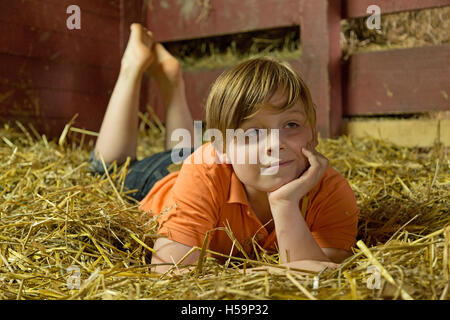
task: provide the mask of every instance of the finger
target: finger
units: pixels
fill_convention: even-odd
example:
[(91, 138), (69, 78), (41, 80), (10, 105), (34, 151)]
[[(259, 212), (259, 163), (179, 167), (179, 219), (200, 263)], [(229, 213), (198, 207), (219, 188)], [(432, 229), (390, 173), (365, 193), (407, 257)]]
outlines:
[(306, 148), (302, 148), (302, 150), (304, 154), (308, 159), (311, 165), (311, 167), (316, 167), (320, 165), (319, 160), (318, 162), (317, 156), (314, 152)]
[(324, 162), (324, 160), (329, 160), (326, 157), (315, 149), (312, 143), (308, 143), (306, 149), (307, 150), (311, 152), (311, 153), (317, 157), (320, 162)]
[(141, 25), (138, 23), (132, 23), (130, 26), (131, 31), (133, 29), (139, 28)]
[(310, 166), (307, 171), (304, 172), (304, 175), (307, 176), (312, 175), (312, 176), (316, 175), (320, 175), (320, 176), (327, 170), (329, 162), (328, 159), (321, 154), (317, 152), (316, 153), (312, 153), (311, 151), (306, 150), (305, 154), (308, 158), (308, 160), (310, 164)]
[(313, 154), (320, 165), (324, 166), (328, 166), (329, 161), (324, 155), (317, 151), (316, 150)]
[(139, 41), (140, 36), (141, 32), (140, 25), (136, 23), (133, 23), (130, 27), (130, 40), (132, 37), (135, 41)]

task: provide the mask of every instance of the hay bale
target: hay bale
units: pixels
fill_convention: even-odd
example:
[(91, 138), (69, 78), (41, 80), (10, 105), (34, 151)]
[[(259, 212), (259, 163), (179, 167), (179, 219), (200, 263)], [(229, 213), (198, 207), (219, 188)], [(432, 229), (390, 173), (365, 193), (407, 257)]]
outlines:
[[(214, 258), (206, 258), (201, 267), (180, 275), (160, 275), (152, 273), (149, 266), (153, 242), (156, 236), (157, 222), (138, 211), (136, 204), (122, 189), (128, 163), (119, 167), (106, 179), (89, 175), (87, 159), (92, 146), (81, 144), (85, 131), (71, 127), (59, 142), (49, 141), (24, 125), (17, 123), (0, 127), (0, 198), (0, 299), (319, 299), (448, 299), (450, 230), (448, 213), (450, 176), (447, 149), (438, 144), (431, 148), (405, 148), (371, 138), (364, 139), (345, 136), (335, 139), (320, 139), (319, 151), (328, 157), (332, 166), (345, 176), (354, 190), (361, 212), (357, 246), (353, 256), (348, 258), (338, 270), (327, 270), (319, 275), (301, 275), (277, 266), (278, 256), (262, 255), (255, 261), (230, 257), (226, 265), (218, 264)], [(163, 128), (151, 121), (143, 120), (141, 114), (140, 147), (141, 156), (146, 156), (162, 145)], [(70, 276), (67, 269), (71, 266), (78, 266), (81, 277), (81, 289), (69, 289), (67, 281)], [(242, 274), (243, 265), (247, 267), (266, 265), (272, 265), (276, 271)], [(373, 289), (374, 266), (380, 275), (380, 289)]]
[(346, 59), (353, 53), (417, 47), (450, 43), (450, 7), (446, 7), (418, 10), (381, 15), (381, 30), (369, 30), (366, 25), (366, 18), (349, 19), (341, 21), (342, 34), (341, 38), (344, 58)]

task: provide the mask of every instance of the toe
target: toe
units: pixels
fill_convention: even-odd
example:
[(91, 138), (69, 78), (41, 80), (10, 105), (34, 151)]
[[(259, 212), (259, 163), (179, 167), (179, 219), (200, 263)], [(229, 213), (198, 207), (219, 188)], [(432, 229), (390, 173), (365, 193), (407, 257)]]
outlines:
[(133, 31), (139, 31), (141, 26), (140, 24), (136, 23), (132, 23), (130, 27), (130, 30)]

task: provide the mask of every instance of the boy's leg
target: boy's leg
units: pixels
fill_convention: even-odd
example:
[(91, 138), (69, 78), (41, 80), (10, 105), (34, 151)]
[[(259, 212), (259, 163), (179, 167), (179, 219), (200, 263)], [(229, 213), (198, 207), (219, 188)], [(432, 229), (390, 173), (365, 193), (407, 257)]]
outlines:
[(116, 160), (118, 164), (123, 163), (129, 155), (132, 159), (136, 159), (136, 151), (138, 135), (138, 118), (139, 100), (142, 77), (144, 72), (154, 60), (154, 42), (152, 34), (137, 24), (131, 25), (131, 32), (128, 44), (121, 61), (121, 69), (106, 111), (95, 146), (95, 157), (100, 160), (100, 154), (106, 163), (110, 163)]
[(185, 94), (185, 86), (182, 74), (182, 70), (179, 62), (160, 44), (156, 42), (155, 47), (155, 60), (149, 68), (149, 73), (156, 81), (161, 92), (166, 113), (166, 121), (165, 125), (166, 129), (165, 144), (165, 149), (171, 149), (179, 142), (175, 141), (171, 141), (171, 135), (174, 130), (181, 128), (189, 130), (191, 137), (191, 141), (184, 141), (187, 145), (179, 145), (176, 147), (185, 148), (191, 148), (193, 140), (193, 119), (188, 106)]
[(175, 142), (170, 142), (170, 137), (173, 130), (179, 128), (189, 129), (193, 138), (193, 121), (186, 100), (181, 69), (179, 62), (165, 50), (162, 44), (154, 43), (153, 34), (138, 24), (132, 24), (130, 38), (121, 63), (120, 73), (104, 117), (95, 147), (95, 156), (98, 160), (102, 154), (105, 163), (110, 163), (116, 160), (118, 164), (123, 163), (129, 156), (132, 160), (136, 158), (136, 152), (138, 136), (138, 121), (139, 99), (142, 77), (147, 68), (151, 76), (155, 78), (163, 97), (163, 103), (166, 109), (166, 149), (174, 147)]

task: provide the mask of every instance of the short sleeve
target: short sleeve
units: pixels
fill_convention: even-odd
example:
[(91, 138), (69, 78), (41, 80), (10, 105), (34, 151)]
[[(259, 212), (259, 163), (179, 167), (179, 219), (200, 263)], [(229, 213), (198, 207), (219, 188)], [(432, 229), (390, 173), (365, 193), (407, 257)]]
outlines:
[(335, 248), (350, 251), (355, 244), (358, 228), (358, 220), (359, 210), (354, 193), (349, 184), (337, 171), (335, 175), (324, 182), (324, 187), (317, 199), (313, 210), (317, 211), (311, 228), (311, 232), (318, 245), (323, 248)]
[(170, 239), (189, 246), (202, 246), (207, 232), (215, 228), (218, 222), (218, 214), (220, 205), (221, 197), (219, 190), (221, 185), (216, 183), (214, 176), (202, 164), (184, 164), (172, 189), (171, 199), (168, 204), (171, 208), (160, 217), (159, 221), (160, 225), (158, 233), (166, 236)]

